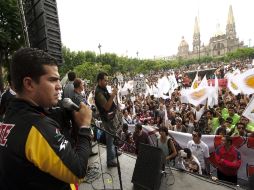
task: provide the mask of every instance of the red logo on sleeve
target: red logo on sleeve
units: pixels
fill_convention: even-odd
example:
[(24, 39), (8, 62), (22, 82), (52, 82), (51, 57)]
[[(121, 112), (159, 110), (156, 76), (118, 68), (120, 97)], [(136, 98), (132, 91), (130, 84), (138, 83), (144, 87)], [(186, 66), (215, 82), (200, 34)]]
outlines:
[(0, 126), (0, 146), (5, 146), (8, 139), (8, 134), (9, 136), (10, 132), (14, 126), (15, 125), (1, 123)]

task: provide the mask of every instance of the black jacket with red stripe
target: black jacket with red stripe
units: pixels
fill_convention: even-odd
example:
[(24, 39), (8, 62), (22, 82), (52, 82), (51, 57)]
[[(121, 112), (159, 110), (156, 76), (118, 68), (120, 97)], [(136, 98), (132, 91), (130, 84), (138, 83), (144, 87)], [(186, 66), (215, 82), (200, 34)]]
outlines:
[(2, 190), (27, 189), (46, 190), (71, 189), (70, 184), (77, 183), (85, 176), (89, 155), (91, 151), (90, 136), (90, 130), (85, 128), (79, 129), (78, 136), (78, 141), (74, 149), (71, 144), (59, 130), (61, 128), (56, 121), (47, 116), (46, 112), (40, 107), (34, 106), (23, 100), (15, 99), (11, 103), (6, 113), (4, 121), (0, 126), (0, 189)]

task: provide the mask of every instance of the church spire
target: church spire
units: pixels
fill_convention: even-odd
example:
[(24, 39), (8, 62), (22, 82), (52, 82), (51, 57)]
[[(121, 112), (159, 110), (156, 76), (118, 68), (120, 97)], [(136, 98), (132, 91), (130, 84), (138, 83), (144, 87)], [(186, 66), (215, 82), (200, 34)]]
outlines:
[(232, 39), (236, 38), (236, 34), (235, 23), (233, 12), (232, 5), (230, 5), (228, 15), (228, 17), (226, 29), (226, 34), (228, 39)]
[(195, 19), (194, 32), (194, 36), (196, 34), (200, 34), (199, 27), (198, 19), (196, 15)]
[(230, 5), (229, 10), (228, 16), (227, 25), (231, 25), (235, 24), (233, 12), (232, 7), (232, 5)]
[(194, 32), (193, 37), (193, 51), (198, 52), (200, 49), (200, 42), (201, 44), (200, 39), (200, 32), (198, 19), (196, 16), (195, 18)]

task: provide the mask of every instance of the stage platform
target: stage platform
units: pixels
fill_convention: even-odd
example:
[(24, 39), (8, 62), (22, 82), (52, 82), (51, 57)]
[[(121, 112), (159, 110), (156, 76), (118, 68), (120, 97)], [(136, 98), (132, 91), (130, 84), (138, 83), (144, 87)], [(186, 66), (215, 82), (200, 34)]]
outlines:
[[(161, 183), (160, 190), (164, 190), (168, 189), (173, 190), (195, 190), (199, 189), (210, 190), (215, 190), (240, 189), (247, 189), (246, 186), (236, 186), (225, 183), (218, 181), (214, 181), (208, 178), (181, 171), (172, 167), (170, 174), (166, 175), (166, 177), (162, 177), (162, 181)], [(78, 190), (89, 190), (116, 189), (120, 189), (119, 179), (118, 172), (116, 167), (112, 168), (107, 168), (106, 161), (106, 150), (104, 145), (96, 145), (93, 150), (97, 151), (99, 146), (99, 154), (89, 159), (89, 165), (94, 167), (93, 172), (91, 172), (91, 183), (85, 182), (81, 183)], [(124, 190), (134, 190), (133, 185), (131, 181), (136, 161), (136, 157), (128, 154), (123, 153), (119, 158), (121, 170), (122, 181), (122, 185)], [(104, 183), (103, 185), (102, 174), (103, 173)], [(101, 159), (101, 165), (99, 164)]]

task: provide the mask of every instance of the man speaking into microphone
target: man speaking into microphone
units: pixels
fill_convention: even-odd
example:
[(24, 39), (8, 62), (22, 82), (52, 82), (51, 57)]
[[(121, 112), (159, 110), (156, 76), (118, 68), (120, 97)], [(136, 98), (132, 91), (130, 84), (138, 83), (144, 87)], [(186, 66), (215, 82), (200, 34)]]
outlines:
[[(104, 72), (100, 72), (97, 76), (97, 84), (98, 82), (95, 92), (95, 103), (98, 110), (99, 111), (102, 122), (102, 124), (105, 129), (105, 130), (114, 135), (116, 135), (117, 126), (115, 126), (114, 121), (116, 118), (116, 111), (117, 107), (113, 100), (117, 94), (117, 89), (115, 88), (112, 89), (112, 93), (110, 94), (106, 88), (108, 80), (108, 75)], [(116, 154), (120, 155), (120, 152), (115, 153), (115, 145), (113, 144), (114, 138), (114, 137), (106, 133), (107, 164), (107, 167), (116, 167), (117, 163), (115, 159), (116, 158)]]
[(17, 51), (14, 55), (10, 66), (13, 85), (17, 95), (15, 99), (10, 103), (5, 115), (3, 122), (0, 126), (0, 190), (30, 189), (43, 190), (47, 189), (62, 190), (68, 190), (73, 189), (74, 185), (70, 185), (76, 183), (85, 177), (89, 155), (91, 151), (90, 136), (90, 125), (92, 113), (88, 106), (81, 103), (78, 111), (73, 111), (74, 121), (79, 128), (78, 133), (78, 140), (74, 149), (64, 135), (60, 131), (61, 127), (57, 121), (50, 118), (46, 110), (54, 106), (58, 103), (58, 96), (61, 90), (60, 77), (58, 72), (57, 61), (52, 56), (41, 50), (30, 48), (24, 48)]

